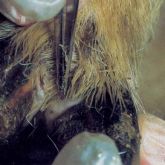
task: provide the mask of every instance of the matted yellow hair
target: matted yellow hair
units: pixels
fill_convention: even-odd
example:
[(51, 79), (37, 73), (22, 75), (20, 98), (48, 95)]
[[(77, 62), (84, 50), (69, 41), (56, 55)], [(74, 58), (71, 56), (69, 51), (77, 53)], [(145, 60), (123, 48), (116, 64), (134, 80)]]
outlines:
[[(159, 11), (163, 0), (88, 0), (79, 10), (77, 18), (74, 45), (74, 49), (72, 61), (71, 80), (67, 94), (67, 97), (72, 98), (85, 98), (88, 104), (94, 101), (96, 104), (98, 100), (104, 100), (107, 93), (108, 93), (114, 106), (118, 100), (121, 105), (124, 105), (123, 97), (123, 93), (128, 92), (133, 96), (135, 92), (137, 65), (137, 60), (145, 47), (147, 42), (150, 40), (153, 32), (153, 28), (159, 15)], [(49, 61), (45, 63), (47, 68), (51, 68), (48, 65), (52, 65), (52, 52), (48, 51), (52, 46), (52, 35), (54, 27), (54, 22), (52, 19), (50, 22), (44, 23), (39, 23), (27, 28), (22, 28), (16, 31), (15, 35), (13, 35), (10, 47), (12, 48), (11, 52), (15, 51), (18, 55), (16, 61), (20, 61), (28, 57), (30, 61), (32, 61), (33, 65), (37, 65), (38, 70), (42, 70), (43, 66), (38, 64), (38, 60), (42, 58)], [(30, 77), (33, 81), (35, 86), (39, 76), (44, 79), (44, 72), (35, 72), (34, 68)], [(48, 81), (49, 83), (48, 87), (58, 95), (56, 92), (56, 87), (52, 81)], [(46, 69), (45, 72), (49, 72), (52, 69)], [(47, 76), (48, 79), (52, 79), (52, 76)], [(43, 53), (44, 51), (49, 53)]]

